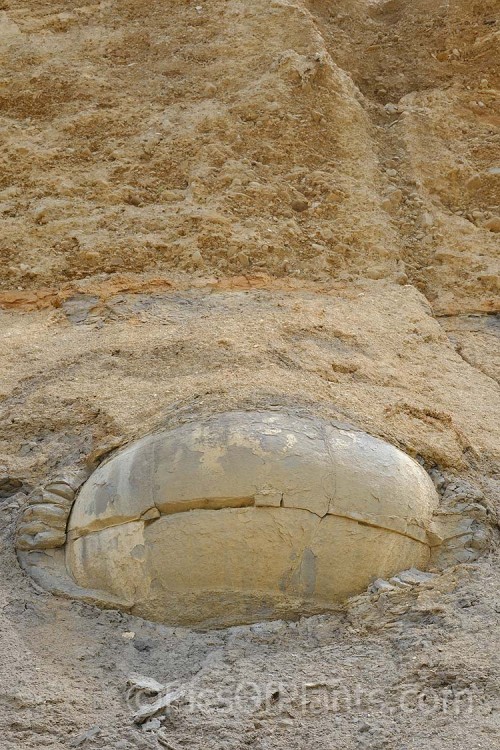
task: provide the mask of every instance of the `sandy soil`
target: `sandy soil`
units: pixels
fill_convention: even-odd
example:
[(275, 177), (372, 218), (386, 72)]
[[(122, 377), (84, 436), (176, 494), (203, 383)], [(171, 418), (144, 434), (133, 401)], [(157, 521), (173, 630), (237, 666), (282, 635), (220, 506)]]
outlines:
[[(500, 567), (498, 563), (500, 350), (498, 344), (500, 193), (498, 82), (499, 2), (458, 0), (445, 3), (296, 0), (107, 1), (86, 5), (70, 0), (0, 0), (0, 357), (0, 641), (0, 748), (7, 750), (210, 748), (266, 750), (313, 747), (404, 750), (500, 747), (499, 680)], [(334, 615), (204, 633), (170, 628), (52, 596), (36, 587), (17, 565), (13, 543), (15, 524), (30, 492), (61, 469), (94, 464), (107, 452), (155, 429), (222, 409), (289, 406), (360, 427), (395, 444), (419, 460), (434, 477), (442, 495), (474, 497), (487, 508), (493, 542), (476, 563), (454, 566), (422, 585), (356, 597)], [(132, 721), (139, 702), (126, 691), (132, 673), (183, 686), (187, 693), (161, 725), (142, 729)]]

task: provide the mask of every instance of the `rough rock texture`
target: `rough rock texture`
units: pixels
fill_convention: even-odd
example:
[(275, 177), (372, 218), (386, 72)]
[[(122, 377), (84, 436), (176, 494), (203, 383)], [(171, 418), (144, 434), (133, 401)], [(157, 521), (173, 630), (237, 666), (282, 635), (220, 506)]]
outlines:
[(199, 5), (171, 0), (166, 13), (163, 0), (82, 5), (60, 0), (11, 3), (2, 15), (2, 58), (9, 68), (2, 96), (4, 155), (0, 199), (3, 212), (4, 288), (40, 289), (72, 279), (125, 270), (233, 274), (259, 271), (328, 282), (332, 276), (411, 279), (441, 312), (493, 311), (498, 290), (498, 223), (500, 215), (496, 95), (499, 71), (495, 59), (497, 1), (472, 4), (465, 0), (436, 5), (432, 1), (371, 3), (354, 0), (339, 3), (254, 0), (251, 5), (215, 0)]
[[(498, 1), (364, 0), (269, 2), (147, 0), (3, 0), (0, 4), (0, 215), (0, 505), (2, 536), (0, 552), (0, 746), (6, 750), (209, 748), (227, 750), (320, 747), (402, 750), (488, 750), (499, 745), (499, 565), (497, 556), (499, 492), (498, 226), (500, 214), (498, 136)], [(263, 623), (201, 634), (94, 607), (99, 598), (90, 592), (86, 604), (50, 595), (19, 567), (13, 548), (21, 524), (45, 524), (59, 514), (30, 510), (35, 504), (65, 507), (51, 484), (68, 470), (93, 471), (110, 452), (158, 429), (172, 429), (225, 410), (283, 409), (354, 425), (415, 457), (432, 477), (441, 500), (432, 533), (446, 551), (428, 580), (414, 570), (374, 584), (336, 613), (290, 622)], [(140, 674), (184, 694), (143, 730), (132, 720), (154, 694), (126, 692), (130, 673)], [(57, 578), (59, 547), (19, 554), (25, 569), (36, 555), (40, 581)], [(27, 545), (41, 532), (30, 526)]]

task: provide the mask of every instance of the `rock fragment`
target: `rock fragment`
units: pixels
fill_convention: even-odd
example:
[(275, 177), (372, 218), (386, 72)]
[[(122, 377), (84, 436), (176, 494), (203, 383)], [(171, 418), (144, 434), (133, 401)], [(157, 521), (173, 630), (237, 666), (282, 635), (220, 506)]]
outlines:
[(21, 550), (42, 550), (58, 548), (64, 546), (66, 539), (66, 535), (64, 532), (50, 529), (51, 530), (42, 531), (33, 535), (23, 534), (20, 535), (17, 540), (17, 547)]
[(498, 233), (500, 232), (500, 216), (494, 216), (484, 222), (483, 226), (491, 232)]
[(77, 748), (82, 746), (89, 740), (91, 740), (96, 737), (100, 734), (102, 730), (99, 726), (95, 725), (85, 732), (81, 734), (69, 741), (69, 747), (73, 748)]
[(291, 204), (291, 208), (295, 211), (300, 213), (306, 211), (309, 207), (309, 202), (304, 198), (298, 198), (294, 200), (293, 200)]

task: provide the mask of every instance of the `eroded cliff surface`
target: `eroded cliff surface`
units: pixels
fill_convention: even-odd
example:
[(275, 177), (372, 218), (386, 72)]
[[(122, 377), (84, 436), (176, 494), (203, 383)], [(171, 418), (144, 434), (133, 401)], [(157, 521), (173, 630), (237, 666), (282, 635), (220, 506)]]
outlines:
[[(498, 742), (499, 568), (495, 549), (499, 501), (499, 288), (500, 174), (498, 88), (499, 2), (364, 2), (195, 0), (117, 0), (86, 5), (72, 0), (6, 0), (0, 3), (0, 218), (0, 495), (3, 542), (0, 585), (2, 746), (8, 749), (79, 746), (94, 748), (296, 748), (325, 743), (345, 748), (457, 748), (487, 748)], [(72, 467), (94, 468), (109, 452), (153, 432), (226, 410), (289, 409), (354, 426), (388, 441), (418, 460), (432, 476), (442, 504), (442, 524), (451, 528), (450, 559), (469, 542), (477, 559), (421, 579), (393, 582), (355, 598), (337, 614), (200, 634), (57, 598), (36, 587), (19, 568), (14, 553), (14, 528), (32, 490)], [(137, 705), (124, 697), (131, 672), (190, 686), (192, 703), (177, 702), (170, 717), (144, 731), (131, 722)], [(262, 698), (274, 681), (283, 686), (259, 703), (246, 694), (257, 686)], [(491, 534), (481, 541), (481, 522)]]

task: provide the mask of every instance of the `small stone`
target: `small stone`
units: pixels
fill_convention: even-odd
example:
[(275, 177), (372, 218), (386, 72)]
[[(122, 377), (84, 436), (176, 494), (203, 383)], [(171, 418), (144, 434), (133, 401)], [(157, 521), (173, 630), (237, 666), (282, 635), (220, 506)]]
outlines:
[(457, 602), (458, 607), (465, 609), (472, 607), (479, 603), (479, 598), (472, 594), (467, 594), (460, 598)]
[(392, 585), (387, 581), (383, 579), (379, 578), (372, 583), (368, 589), (369, 593), (381, 593), (395, 590), (395, 586)]
[(11, 510), (18, 510), (20, 507), (19, 503), (15, 502), (10, 502), (6, 507), (6, 509)]
[(482, 183), (482, 179), (480, 175), (476, 174), (469, 178), (465, 184), (466, 188), (470, 190), (474, 190), (480, 187)]
[(300, 198), (293, 200), (291, 204), (292, 209), (297, 212), (302, 212), (308, 209), (309, 207), (309, 202), (304, 198)]
[(33, 218), (36, 224), (46, 224), (48, 220), (47, 217), (47, 210), (46, 206), (41, 206), (34, 209), (33, 214)]
[(202, 255), (200, 251), (199, 250), (195, 250), (192, 255), (191, 259), (195, 266), (199, 267), (203, 265), (204, 265), (204, 260)]
[(369, 278), (374, 280), (378, 280), (384, 278), (387, 274), (386, 270), (381, 267), (375, 267), (367, 270), (365, 275)]
[(326, 227), (322, 227), (319, 232), (324, 241), (333, 240), (335, 236), (335, 235), (333, 231), (330, 228)]
[(163, 201), (170, 202), (175, 202), (179, 201), (184, 200), (185, 196), (183, 191), (177, 190), (166, 189), (161, 193), (161, 197)]
[(150, 732), (150, 731), (154, 731), (160, 729), (161, 725), (161, 721), (158, 719), (154, 718), (145, 722), (142, 726), (143, 731)]
[(90, 740), (100, 734), (102, 730), (99, 726), (95, 725), (85, 732), (74, 738), (68, 742), (70, 747), (79, 747), (84, 744), (88, 740)]
[(141, 206), (142, 202), (140, 197), (137, 193), (129, 192), (126, 197), (125, 199), (128, 204), (138, 207)]
[(474, 533), (472, 539), (469, 543), (470, 548), (476, 550), (483, 550), (487, 548), (490, 541), (490, 537), (486, 529), (480, 529)]
[(143, 150), (147, 155), (151, 155), (159, 144), (162, 139), (161, 133), (155, 133), (157, 132), (145, 135), (142, 141), (142, 146)]
[(435, 578), (435, 574), (422, 571), (415, 568), (410, 568), (410, 569), (403, 571), (396, 576), (397, 579), (404, 584), (409, 585), (417, 585), (430, 582)]
[(245, 253), (241, 252), (237, 254), (236, 258), (240, 263), (243, 267), (248, 267), (250, 263), (250, 259), (249, 258)]
[(126, 631), (121, 634), (121, 637), (126, 640), (131, 640), (135, 638), (135, 632), (131, 631)]
[(486, 221), (482, 226), (491, 232), (497, 233), (500, 232), (500, 216), (494, 216)]
[(135, 638), (133, 645), (136, 650), (140, 652), (144, 652), (146, 653), (150, 651), (153, 647), (153, 642), (148, 639), (139, 638)]
[(30, 441), (23, 444), (19, 450), (19, 451), (18, 455), (23, 457), (28, 455), (33, 451), (36, 446), (36, 443)]

